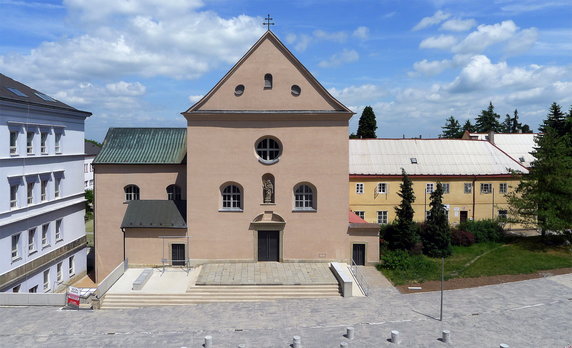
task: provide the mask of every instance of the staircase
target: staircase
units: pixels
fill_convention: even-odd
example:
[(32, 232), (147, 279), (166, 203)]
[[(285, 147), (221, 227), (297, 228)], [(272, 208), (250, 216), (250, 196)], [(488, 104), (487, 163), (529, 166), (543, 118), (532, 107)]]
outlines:
[(113, 294), (109, 293), (103, 298), (102, 309), (108, 309), (131, 308), (153, 306), (177, 306), (203, 303), (224, 302), (246, 302), (265, 301), (289, 298), (315, 298), (340, 297), (339, 286), (335, 284), (328, 285), (253, 285), (225, 286), (197, 286), (189, 288), (186, 293), (176, 294), (147, 294), (143, 293), (133, 294)]

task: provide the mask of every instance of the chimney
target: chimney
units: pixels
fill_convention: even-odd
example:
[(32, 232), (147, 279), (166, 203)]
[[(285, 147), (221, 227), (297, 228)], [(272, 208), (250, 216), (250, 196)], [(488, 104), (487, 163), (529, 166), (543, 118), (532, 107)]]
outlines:
[(492, 144), (494, 145), (495, 143), (494, 138), (495, 132), (491, 130), (490, 132), (489, 130), (488, 137), (488, 141)]

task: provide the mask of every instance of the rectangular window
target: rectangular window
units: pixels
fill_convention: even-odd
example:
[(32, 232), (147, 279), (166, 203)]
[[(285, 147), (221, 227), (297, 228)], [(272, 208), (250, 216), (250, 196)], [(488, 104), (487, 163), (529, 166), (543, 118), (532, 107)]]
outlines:
[(355, 214), (359, 217), (363, 219), (365, 218), (365, 212), (363, 211), (354, 211), (354, 215)]
[(501, 220), (506, 220), (508, 216), (508, 211), (506, 210), (498, 210), (498, 218)]
[(50, 281), (50, 270), (48, 269), (43, 272), (43, 288), (44, 292), (48, 292), (50, 289), (49, 285)]
[(35, 253), (37, 251), (36, 246), (36, 228), (33, 228), (28, 231), (28, 253), (31, 254)]
[(434, 190), (434, 185), (433, 183), (429, 183), (427, 184), (426, 185), (426, 193), (432, 193)]
[(356, 193), (359, 194), (363, 194), (364, 188), (364, 184), (362, 183), (356, 183)]
[(41, 132), (41, 142), (40, 147), (42, 155), (43, 154), (47, 154), (48, 152), (47, 143), (48, 133), (46, 132)]
[(11, 253), (12, 259), (13, 261), (19, 259), (20, 257), (20, 233), (19, 233), (15, 235), (12, 235), (12, 244)]
[(69, 271), (69, 275), (70, 277), (74, 275), (75, 273), (75, 267), (74, 256), (70, 256), (68, 260)]
[(18, 186), (20, 185), (11, 185), (10, 188), (10, 208), (17, 208), (17, 198)]
[(57, 199), (58, 198), (61, 196), (61, 179), (60, 177), (56, 177), (54, 181), (54, 186), (55, 184), (54, 191), (54, 195)]
[(469, 194), (472, 193), (472, 183), (464, 183), (464, 192), (465, 194)]
[(57, 154), (61, 153), (61, 138), (62, 134), (60, 133), (55, 133), (55, 153), (57, 153)]
[(58, 219), (60, 220), (56, 220), (55, 225), (55, 238), (56, 242), (63, 240), (62, 221), (62, 219)]
[(388, 211), (378, 211), (377, 214), (377, 218), (378, 224), (387, 224), (388, 222)]
[(42, 246), (43, 248), (49, 246), (49, 224), (44, 224), (42, 227)]
[(29, 293), (37, 293), (38, 286), (37, 285), (29, 289)]
[(445, 194), (449, 194), (450, 192), (450, 184), (448, 183), (444, 183), (446, 184), (442, 184), (443, 192)]
[(380, 194), (386, 194), (387, 192), (388, 184), (386, 183), (378, 183), (377, 188), (377, 193)]
[(20, 292), (21, 284), (16, 286), (12, 289), (13, 294), (14, 293), (18, 293)]
[(48, 180), (41, 180), (41, 200), (42, 202), (47, 200), (47, 190)]
[(27, 204), (29, 205), (34, 203), (33, 196), (34, 186), (34, 182), (29, 182), (27, 185)]
[(481, 194), (488, 194), (492, 193), (492, 184), (481, 184), (481, 190), (480, 188)]
[(33, 148), (33, 144), (34, 132), (27, 132), (27, 154), (33, 154), (34, 152)]
[(56, 269), (56, 281), (59, 283), (61, 283), (63, 279), (62, 268), (63, 262), (61, 262), (57, 264)]
[(13, 155), (17, 154), (17, 144), (18, 132), (16, 131), (10, 131), (10, 154)]
[(508, 191), (508, 184), (506, 183), (500, 183), (499, 186), (499, 193), (507, 193)]
[(88, 173), (88, 164), (86, 163), (84, 163), (84, 173)]

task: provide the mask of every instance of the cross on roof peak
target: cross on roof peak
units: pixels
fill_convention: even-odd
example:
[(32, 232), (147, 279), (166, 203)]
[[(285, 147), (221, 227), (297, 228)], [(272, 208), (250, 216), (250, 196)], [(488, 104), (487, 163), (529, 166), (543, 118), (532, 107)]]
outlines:
[(275, 25), (275, 23), (271, 22), (273, 19), (273, 17), (272, 19), (268, 13), (268, 15), (265, 19), (265, 23), (264, 21), (263, 25), (268, 27), (266, 28), (269, 30), (270, 30), (270, 26), (273, 25)]

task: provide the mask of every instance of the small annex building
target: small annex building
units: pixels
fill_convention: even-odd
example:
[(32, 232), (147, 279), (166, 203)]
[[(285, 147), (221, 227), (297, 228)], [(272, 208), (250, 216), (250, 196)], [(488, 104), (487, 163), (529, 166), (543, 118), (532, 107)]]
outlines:
[[(400, 204), (401, 199), (398, 194), (402, 180), (402, 168), (413, 182), (413, 188), (416, 199), (413, 205), (415, 212), (414, 221), (424, 222), (430, 209), (430, 195), (436, 187), (437, 182), (442, 182), (444, 190), (443, 201), (449, 212), (449, 223), (455, 225), (467, 220), (506, 218), (508, 213), (506, 194), (515, 188), (519, 181), (512, 173), (528, 174), (528, 170), (517, 161), (488, 141), (451, 139), (377, 139), (361, 140), (349, 140), (350, 156), (350, 177), (349, 193), (351, 210), (367, 222), (383, 224), (391, 223), (395, 218), (395, 207)], [(509, 224), (506, 228), (520, 228)]]
[(100, 153), (93, 162), (95, 173), (95, 220), (96, 280), (100, 281), (126, 257), (132, 265), (159, 265), (166, 261), (172, 264), (220, 262), (321, 262), (338, 261), (350, 263), (353, 257), (360, 264), (375, 264), (379, 259), (379, 226), (362, 221), (349, 223), (348, 214), (348, 122), (353, 112), (334, 98), (310, 73), (271, 31), (267, 31), (221, 80), (201, 100), (181, 114), (187, 119), (187, 128), (115, 128), (109, 130)]

